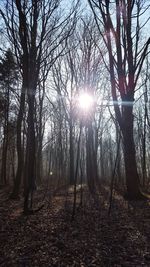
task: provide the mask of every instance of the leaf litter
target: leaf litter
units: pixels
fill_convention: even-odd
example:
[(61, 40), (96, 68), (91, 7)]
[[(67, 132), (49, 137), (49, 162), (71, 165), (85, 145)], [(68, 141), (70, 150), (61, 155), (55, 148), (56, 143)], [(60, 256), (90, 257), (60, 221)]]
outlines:
[[(12, 267), (33, 267), (39, 266), (48, 267), (73, 267), (115, 266), (130, 267), (134, 266), (138, 267), (145, 266), (150, 266), (150, 214), (149, 203), (131, 203), (127, 204), (120, 195), (117, 194), (113, 201), (112, 213), (108, 217), (108, 198), (106, 192), (108, 188), (103, 188), (99, 197), (99, 205), (96, 205), (92, 198), (86, 190), (84, 193), (83, 206), (77, 209), (76, 213), (75, 220), (71, 222), (71, 215), (73, 199), (73, 193), (68, 194), (66, 198), (66, 192), (59, 192), (53, 197), (51, 201), (47, 201), (43, 209), (33, 215), (25, 216), (22, 213), (23, 199), (18, 202), (14, 201), (8, 199), (9, 189), (7, 188), (4, 195), (4, 189), (0, 191), (1, 204), (0, 209), (0, 266), (5, 267), (9, 266)], [(35, 198), (38, 203), (42, 189)]]

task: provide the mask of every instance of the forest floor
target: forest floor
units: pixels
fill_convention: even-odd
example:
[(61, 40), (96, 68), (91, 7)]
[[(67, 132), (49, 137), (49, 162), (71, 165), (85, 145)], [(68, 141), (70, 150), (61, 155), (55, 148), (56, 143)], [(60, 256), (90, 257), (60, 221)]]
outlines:
[[(8, 196), (10, 192), (10, 188), (0, 189), (0, 267), (8, 267), (6, 266), (14, 267), (42, 267), (75, 267), (114, 266), (133, 267), (150, 266), (150, 208), (149, 203), (130, 203), (129, 208), (127, 203), (120, 195), (115, 194), (112, 208), (110, 216), (108, 216), (109, 198), (109, 189), (106, 185), (103, 189), (98, 201), (94, 201), (86, 190), (83, 195), (83, 205), (76, 212), (75, 220), (71, 222), (71, 217), (73, 197), (73, 191), (70, 189), (67, 195), (65, 191), (58, 191), (53, 197), (48, 191), (45, 201), (44, 208), (32, 215), (28, 216), (24, 216), (22, 212), (23, 200), (17, 201), (9, 200)], [(38, 201), (42, 201), (43, 191), (39, 190), (34, 203)]]

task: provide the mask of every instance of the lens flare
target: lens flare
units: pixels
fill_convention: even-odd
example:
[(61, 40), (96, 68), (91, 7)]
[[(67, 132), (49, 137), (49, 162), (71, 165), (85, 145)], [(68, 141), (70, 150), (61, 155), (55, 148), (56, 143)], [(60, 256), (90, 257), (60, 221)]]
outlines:
[(84, 111), (88, 111), (93, 107), (94, 101), (93, 97), (89, 94), (87, 93), (83, 93), (79, 95), (78, 100), (79, 108), (83, 110)]

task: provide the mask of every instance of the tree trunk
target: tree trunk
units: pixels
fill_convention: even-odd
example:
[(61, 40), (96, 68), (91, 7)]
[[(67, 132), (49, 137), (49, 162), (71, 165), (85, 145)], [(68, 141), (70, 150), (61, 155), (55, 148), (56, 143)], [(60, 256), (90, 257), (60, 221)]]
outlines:
[(145, 187), (147, 175), (146, 168), (146, 122), (147, 106), (147, 98), (145, 95), (144, 99), (145, 103), (144, 118), (143, 132), (142, 139), (142, 147), (143, 151), (142, 155), (143, 153), (142, 158), (142, 167), (143, 183), (143, 187)]
[(4, 138), (3, 143), (2, 158), (1, 175), (1, 180), (2, 184), (6, 185), (7, 181), (7, 160), (8, 144), (8, 133), (9, 129), (8, 131), (9, 123), (9, 106), (10, 90), (9, 85), (8, 83), (7, 93), (6, 91), (7, 97), (7, 101), (5, 110), (5, 114), (4, 131)]
[(8, 184), (7, 183), (7, 177), (6, 173), (8, 172), (6, 172), (7, 166), (7, 158), (8, 142), (8, 138), (6, 132), (5, 134), (5, 129), (4, 132), (4, 136), (3, 145), (2, 156), (2, 160), (1, 175), (1, 183), (4, 185)]
[(74, 147), (73, 132), (73, 128), (72, 117), (70, 120), (70, 185), (73, 185), (74, 183)]
[(100, 176), (103, 181), (105, 177), (104, 164), (104, 158), (103, 143), (103, 138), (102, 135), (99, 142), (100, 150)]
[(90, 192), (93, 194), (94, 194), (96, 189), (96, 185), (98, 181), (97, 166), (97, 161), (96, 154), (94, 150), (94, 145), (93, 134), (92, 123), (90, 122), (88, 126), (87, 132), (86, 149), (87, 158), (86, 162), (87, 170), (87, 180)]
[(25, 174), (26, 184), (24, 200), (24, 213), (27, 214), (28, 214), (29, 210), (29, 196), (35, 188), (35, 137), (34, 118), (34, 111), (35, 113), (34, 106), (34, 92), (32, 95), (28, 94), (28, 103), (29, 107), (28, 116), (28, 128), (27, 141), (26, 160), (25, 169), (26, 167), (26, 176)]
[(38, 149), (36, 161), (36, 180), (38, 185), (40, 185), (42, 180), (43, 169), (42, 162), (42, 142), (40, 139), (40, 143)]
[(124, 108), (124, 126), (122, 130), (123, 138), (124, 152), (125, 170), (126, 176), (127, 196), (130, 199), (136, 199), (141, 198), (140, 184), (136, 161), (135, 147), (133, 135), (133, 117), (132, 110), (133, 108), (129, 106), (125, 107)]
[(72, 220), (74, 220), (76, 210), (76, 206), (77, 192), (77, 181), (78, 173), (80, 158), (80, 143), (82, 132), (82, 125), (80, 125), (79, 140), (78, 138), (77, 147), (77, 151), (76, 166), (74, 180), (74, 194), (73, 207), (72, 216)]
[(21, 138), (21, 130), (23, 117), (25, 105), (25, 97), (24, 86), (23, 86), (21, 94), (20, 105), (20, 107), (17, 120), (17, 149), (18, 161), (17, 168), (16, 177), (14, 182), (13, 191), (11, 195), (11, 198), (13, 198), (17, 199), (19, 195), (21, 181), (23, 169), (24, 160), (23, 159), (23, 154)]

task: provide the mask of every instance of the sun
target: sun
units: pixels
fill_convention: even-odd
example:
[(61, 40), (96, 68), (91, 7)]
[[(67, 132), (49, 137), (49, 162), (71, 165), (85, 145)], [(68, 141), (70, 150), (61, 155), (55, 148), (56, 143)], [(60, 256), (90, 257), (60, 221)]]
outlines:
[(84, 92), (85, 93), (81, 93), (78, 97), (78, 104), (80, 109), (86, 112), (87, 111), (89, 111), (93, 106), (94, 102), (94, 98), (89, 94)]

